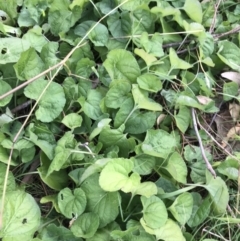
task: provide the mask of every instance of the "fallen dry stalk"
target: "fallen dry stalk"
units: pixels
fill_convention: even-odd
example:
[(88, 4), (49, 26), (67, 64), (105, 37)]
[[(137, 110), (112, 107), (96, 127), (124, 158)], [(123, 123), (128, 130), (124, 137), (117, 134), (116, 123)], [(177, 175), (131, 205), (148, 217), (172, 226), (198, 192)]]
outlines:
[(202, 156), (206, 164), (207, 168), (213, 176), (215, 179), (216, 177), (216, 173), (212, 167), (212, 166), (208, 160), (206, 156), (204, 148), (202, 142), (198, 129), (195, 113), (195, 112), (194, 108), (191, 108), (191, 110), (193, 122), (194, 129), (198, 140)]

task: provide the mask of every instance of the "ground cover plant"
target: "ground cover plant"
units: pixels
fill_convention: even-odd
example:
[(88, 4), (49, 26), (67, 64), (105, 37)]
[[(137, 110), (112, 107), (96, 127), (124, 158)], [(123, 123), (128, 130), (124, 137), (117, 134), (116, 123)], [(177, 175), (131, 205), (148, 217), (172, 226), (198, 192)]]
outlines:
[(98, 0), (0, 0), (0, 187), (1, 191), (0, 238), (4, 241), (30, 240), (39, 241), (69, 240), (88, 241), (189, 241), (240, 240), (239, 194), (240, 190), (239, 100), (240, 68), (240, 5), (239, 1), (225, 0), (214, 1), (210, 0)]

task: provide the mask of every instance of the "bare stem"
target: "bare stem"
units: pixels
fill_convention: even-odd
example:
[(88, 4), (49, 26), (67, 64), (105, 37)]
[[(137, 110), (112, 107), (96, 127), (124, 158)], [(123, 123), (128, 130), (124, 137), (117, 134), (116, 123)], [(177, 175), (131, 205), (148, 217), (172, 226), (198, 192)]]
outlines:
[(206, 164), (207, 168), (213, 176), (215, 178), (216, 178), (216, 174), (210, 163), (207, 158), (205, 152), (202, 142), (202, 140), (199, 133), (196, 119), (195, 112), (194, 108), (191, 108), (193, 123), (194, 128), (199, 144), (202, 156)]
[(218, 2), (215, 6), (214, 4), (215, 9), (212, 23), (211, 24), (209, 32), (212, 33), (215, 27), (217, 14), (219, 6), (222, 0), (218, 0)]
[(224, 238), (224, 237), (218, 235), (212, 232), (207, 230), (207, 228), (206, 230), (204, 227), (203, 232), (205, 232), (212, 235), (213, 236), (214, 236), (220, 239), (225, 241), (229, 241), (229, 240)]

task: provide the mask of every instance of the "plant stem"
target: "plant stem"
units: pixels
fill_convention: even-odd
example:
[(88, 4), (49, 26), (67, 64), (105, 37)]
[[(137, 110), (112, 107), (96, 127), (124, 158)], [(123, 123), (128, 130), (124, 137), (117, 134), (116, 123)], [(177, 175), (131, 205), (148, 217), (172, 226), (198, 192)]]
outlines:
[(202, 142), (202, 140), (199, 133), (198, 129), (197, 124), (195, 113), (195, 112), (194, 108), (191, 108), (193, 123), (194, 128), (199, 144), (202, 156), (206, 164), (207, 168), (213, 176), (215, 178), (216, 178), (216, 174), (210, 163), (207, 158), (205, 152)]

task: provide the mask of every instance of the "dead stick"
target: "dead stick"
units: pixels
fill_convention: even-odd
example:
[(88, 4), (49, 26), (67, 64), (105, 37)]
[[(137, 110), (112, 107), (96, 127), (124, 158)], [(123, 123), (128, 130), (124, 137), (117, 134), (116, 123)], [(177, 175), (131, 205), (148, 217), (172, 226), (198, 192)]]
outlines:
[(213, 6), (215, 7), (214, 13), (213, 20), (211, 24), (209, 32), (212, 33), (215, 27), (217, 14), (218, 9), (220, 4), (222, 0), (219, 0), (217, 4)]
[[(227, 205), (227, 209), (229, 213), (230, 213), (232, 217), (236, 219), (236, 217), (234, 213), (229, 205)], [(238, 223), (237, 225), (240, 230), (240, 224)]]
[(206, 164), (207, 168), (213, 176), (215, 178), (216, 178), (216, 174), (210, 163), (207, 158), (205, 152), (202, 142), (198, 129), (195, 113), (195, 112), (194, 108), (191, 108), (193, 123), (194, 128), (199, 144), (202, 156)]
[[(31, 165), (30, 170), (29, 168), (29, 173), (30, 173), (36, 170), (40, 163), (39, 159), (38, 159), (34, 161)], [(29, 184), (31, 182), (32, 176), (34, 174), (29, 174), (25, 175), (21, 182), (24, 184)]]
[(24, 109), (30, 105), (32, 104), (32, 100), (29, 100), (24, 103), (18, 106), (11, 110), (12, 113), (15, 113), (22, 110), (23, 109)]
[(215, 41), (216, 41), (220, 38), (226, 36), (236, 33), (240, 31), (240, 26), (237, 27), (227, 32), (218, 34), (214, 34), (213, 36)]

